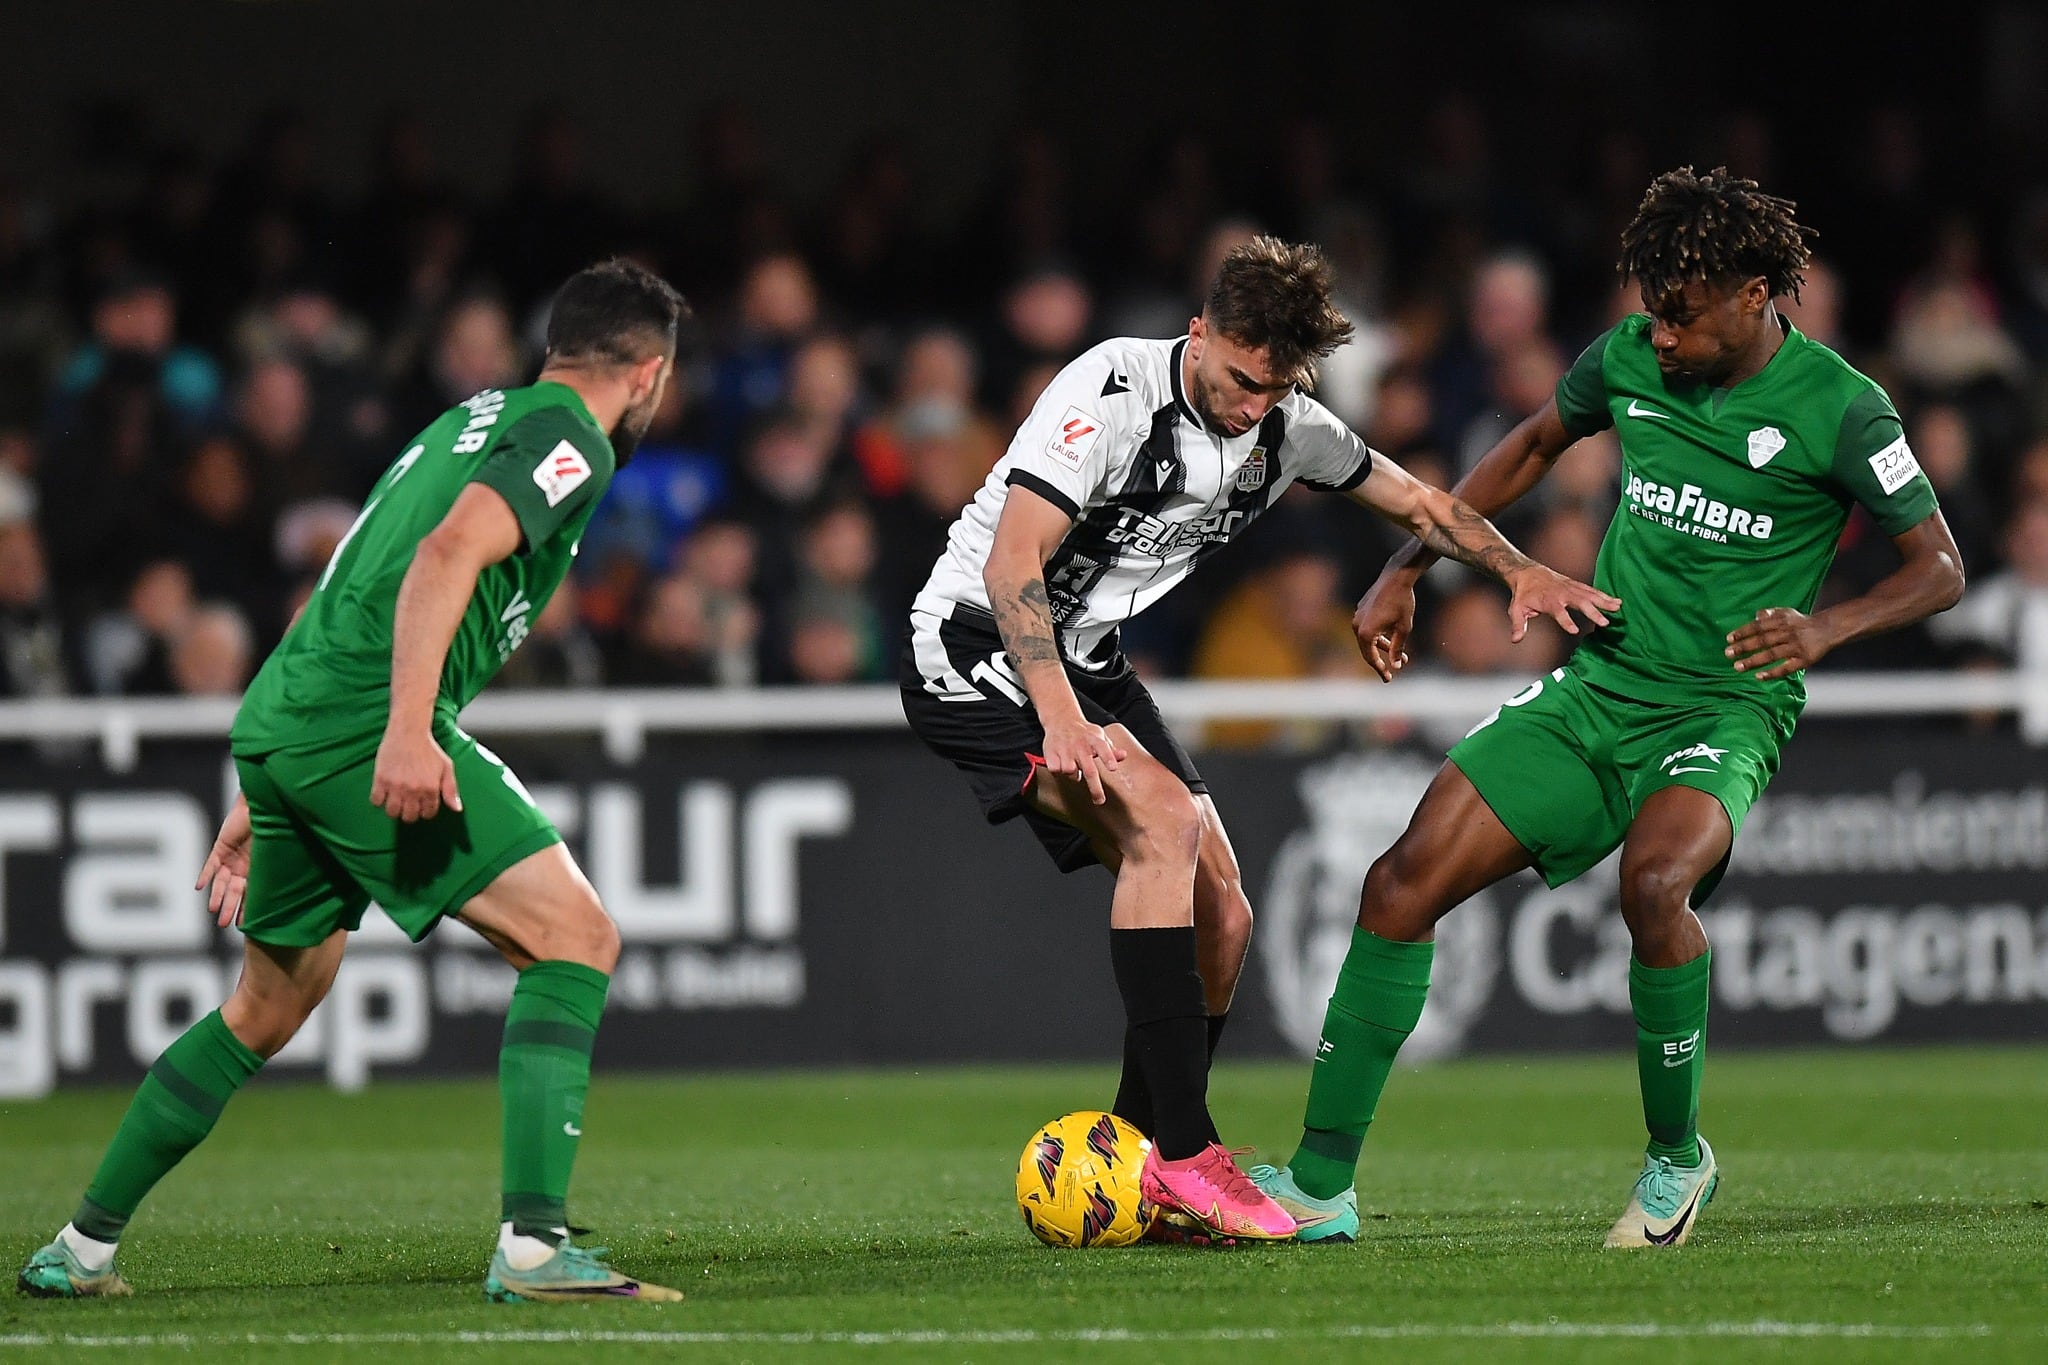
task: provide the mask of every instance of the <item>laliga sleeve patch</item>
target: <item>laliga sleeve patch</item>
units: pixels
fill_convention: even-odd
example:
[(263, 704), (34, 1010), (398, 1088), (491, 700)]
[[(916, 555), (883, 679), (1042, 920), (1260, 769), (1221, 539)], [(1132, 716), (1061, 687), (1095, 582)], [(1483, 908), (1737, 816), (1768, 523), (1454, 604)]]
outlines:
[(1068, 406), (1047, 444), (1047, 454), (1078, 473), (1101, 433), (1102, 425), (1100, 420), (1077, 406)]
[(561, 440), (533, 471), (533, 480), (544, 494), (549, 507), (556, 507), (571, 493), (590, 478), (592, 470), (585, 456), (569, 441)]
[(1893, 494), (1922, 472), (1903, 435), (1889, 445), (1869, 457), (1869, 463), (1883, 492), (1887, 495)]

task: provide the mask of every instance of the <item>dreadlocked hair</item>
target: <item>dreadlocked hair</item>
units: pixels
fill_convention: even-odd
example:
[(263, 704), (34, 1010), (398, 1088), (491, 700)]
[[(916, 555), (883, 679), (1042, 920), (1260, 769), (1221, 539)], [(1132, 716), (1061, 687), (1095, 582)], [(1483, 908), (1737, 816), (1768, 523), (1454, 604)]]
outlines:
[(1668, 298), (1694, 279), (1717, 283), (1763, 276), (1771, 296), (1798, 296), (1815, 231), (1794, 221), (1794, 201), (1762, 193), (1756, 181), (1731, 174), (1724, 166), (1699, 175), (1688, 165), (1656, 177), (1622, 236), (1618, 270), (1624, 279), (1633, 277), (1650, 299)]

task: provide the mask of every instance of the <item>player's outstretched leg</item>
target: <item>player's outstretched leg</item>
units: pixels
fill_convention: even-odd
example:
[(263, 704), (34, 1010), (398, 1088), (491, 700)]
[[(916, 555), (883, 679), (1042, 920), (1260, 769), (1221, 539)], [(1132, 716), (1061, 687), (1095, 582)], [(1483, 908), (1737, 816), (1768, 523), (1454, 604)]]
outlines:
[(1625, 1248), (1681, 1245), (1688, 1238), (1700, 1210), (1713, 1196), (1720, 1176), (1710, 1147), (1698, 1133), (1698, 1102), (1703, 1065), (1711, 954), (1703, 950), (1698, 957), (1673, 968), (1652, 968), (1633, 958), (1630, 964), (1630, 993), (1637, 1031), (1639, 1081), (1649, 1142), (1643, 1166), (1625, 1210), (1610, 1230), (1604, 1245)]
[(1141, 1192), (1161, 1211), (1186, 1217), (1210, 1234), (1224, 1239), (1283, 1240), (1294, 1235), (1294, 1222), (1253, 1184), (1214, 1135), (1206, 1104), (1208, 1031), (1200, 976), (1195, 969), (1195, 930), (1192, 926), (1112, 930), (1112, 962), (1156, 1107), (1157, 1124), (1141, 1177)]
[(1356, 929), (1326, 1014), (1305, 1111), (1303, 1135), (1286, 1168), (1255, 1167), (1251, 1175), (1297, 1222), (1300, 1241), (1354, 1241), (1359, 1224), (1354, 1183), (1357, 1162), (1380, 1096), (1400, 1048), (1418, 1023), (1426, 998), (1434, 943), (1388, 940), (1362, 927)]
[[(1129, 756), (1117, 770), (1101, 775), (1107, 799), (1101, 806), (1060, 787), (1063, 780), (1039, 768), (1028, 791), (1038, 810), (1083, 832), (1103, 863), (1116, 873), (1110, 933), (1113, 973), (1126, 1010), (1126, 1055), (1151, 1102), (1151, 1146), (1140, 1181), (1144, 1196), (1165, 1214), (1186, 1217), (1195, 1236), (1211, 1240), (1283, 1240), (1293, 1235), (1293, 1221), (1253, 1184), (1219, 1140), (1206, 1103), (1209, 1056), (1218, 1028), (1212, 1024), (1212, 1002), (1228, 1003), (1204, 979), (1201, 935), (1195, 922), (1196, 879), (1205, 835), (1205, 800), (1147, 752), (1125, 726), (1111, 725), (1110, 733)], [(1226, 942), (1218, 935), (1212, 953)]]
[(1710, 1147), (1699, 1134), (1698, 1115), (1710, 990), (1711, 952), (1690, 900), (1695, 887), (1722, 863), (1734, 838), (1724, 807), (1713, 794), (1687, 787), (1667, 787), (1648, 797), (1631, 826), (1621, 859), (1622, 907), (1634, 944), (1628, 983), (1637, 1032), (1638, 1073), (1649, 1144), (1627, 1206), (1604, 1240), (1610, 1249), (1683, 1245), (1719, 1184), (1719, 1171)]
[(582, 1130), (591, 1056), (619, 946), (616, 929), (567, 852), (558, 843), (515, 863), (466, 906), (460, 917), (490, 939), (520, 972), (507, 1014), (500, 1060), (502, 1119), (502, 1189), (500, 1237), (483, 1286), (487, 1298), (502, 1303), (627, 1298), (661, 1302), (682, 1300), (681, 1292), (627, 1276), (605, 1263), (606, 1250), (570, 1244), (566, 1196)]
[[(1211, 797), (1203, 793), (1195, 798), (1201, 815), (1202, 831), (1192, 893), (1199, 969), (1206, 999), (1208, 1061), (1213, 1065), (1251, 939), (1253, 916), (1234, 851)], [(1118, 1091), (1111, 1110), (1148, 1135), (1154, 1130), (1154, 1108), (1133, 1034), (1127, 1029)], [(1115, 873), (1118, 855), (1112, 844), (1098, 848), (1098, 856)]]
[(40, 1297), (114, 1297), (132, 1293), (113, 1261), (126, 1226), (149, 1191), (209, 1134), (229, 1100), (295, 1032), (326, 993), (343, 954), (346, 933), (338, 932), (311, 948), (282, 948), (245, 939), (245, 969), (230, 1000), (192, 1025), (159, 1057), (138, 1089), (71, 1221), (20, 1270), (17, 1281), (20, 1291)]
[(1297, 1221), (1300, 1241), (1342, 1243), (1356, 1239), (1359, 1223), (1354, 1180), (1363, 1141), (1400, 1048), (1419, 1022), (1429, 987), (1435, 922), (1469, 895), (1528, 865), (1530, 857), (1494, 815), (1462, 772), (1447, 763), (1433, 782), (1400, 840), (1370, 869), (1362, 891), (1359, 921), (1328, 1007), (1311, 1078), (1300, 1143), (1285, 1167), (1254, 1166), (1251, 1176)]

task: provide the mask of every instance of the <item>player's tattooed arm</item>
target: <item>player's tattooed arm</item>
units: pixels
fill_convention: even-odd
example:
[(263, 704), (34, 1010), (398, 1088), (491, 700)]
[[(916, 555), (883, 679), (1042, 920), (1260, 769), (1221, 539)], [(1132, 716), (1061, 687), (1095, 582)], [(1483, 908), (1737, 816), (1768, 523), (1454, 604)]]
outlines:
[[(1574, 443), (1551, 401), (1504, 436), (1451, 491), (1485, 518), (1496, 515), (1532, 490), (1550, 470), (1559, 456)], [(1420, 537), (1403, 545), (1388, 561), (1386, 572), (1412, 583), (1435, 562), (1441, 552)]]
[(1053, 626), (1048, 592), (1042, 576), (1033, 576), (1015, 585), (1010, 592), (999, 596), (993, 589), (990, 596), (1000, 635), (1013, 662), (1021, 668), (1028, 663), (1059, 663), (1059, 655)]
[(1418, 540), (1437, 555), (1463, 563), (1504, 583), (1510, 582), (1511, 575), (1532, 565), (1533, 561), (1513, 547), (1487, 519), (1467, 504), (1455, 498), (1446, 498), (1450, 506), (1432, 523), (1419, 529)]
[[(1609, 623), (1606, 613), (1619, 609), (1620, 600), (1534, 562), (1508, 542), (1480, 511), (1461, 498), (1422, 482), (1375, 452), (1373, 473), (1353, 490), (1352, 497), (1413, 534), (1427, 553), (1458, 560), (1503, 582), (1511, 591), (1509, 614), (1512, 641), (1520, 642), (1535, 617), (1549, 617), (1570, 635), (1581, 633), (1574, 614), (1595, 626)], [(1405, 646), (1414, 615), (1413, 580), (1390, 566), (1354, 611), (1353, 628), (1363, 656), (1383, 680), (1391, 681), (1407, 659)]]
[(1043, 567), (1072, 525), (1069, 512), (1021, 485), (1009, 492), (984, 568), (983, 582), (1004, 648), (1045, 733), (1040, 757), (1051, 776), (1085, 783), (1090, 801), (1101, 805), (1106, 799), (1105, 774), (1114, 773), (1128, 754), (1083, 713), (1060, 654)]

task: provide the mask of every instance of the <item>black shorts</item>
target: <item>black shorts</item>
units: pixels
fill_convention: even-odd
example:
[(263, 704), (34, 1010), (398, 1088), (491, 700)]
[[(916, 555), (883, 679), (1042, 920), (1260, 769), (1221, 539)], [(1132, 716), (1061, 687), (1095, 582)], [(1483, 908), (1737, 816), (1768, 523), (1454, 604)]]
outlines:
[[(1042, 762), (1043, 728), (1010, 664), (992, 616), (962, 605), (949, 620), (914, 611), (899, 671), (903, 705), (912, 729), (929, 748), (965, 772), (990, 824), (1022, 816), (1061, 870), (1070, 872), (1099, 863), (1083, 832), (1032, 807), (1024, 798), (1035, 767)], [(1123, 724), (1149, 753), (1199, 795), (1209, 790), (1183, 747), (1167, 728), (1156, 704), (1124, 656), (1113, 649), (1100, 671), (1087, 672), (1068, 664), (1066, 672), (1084, 715), (1096, 725)]]

